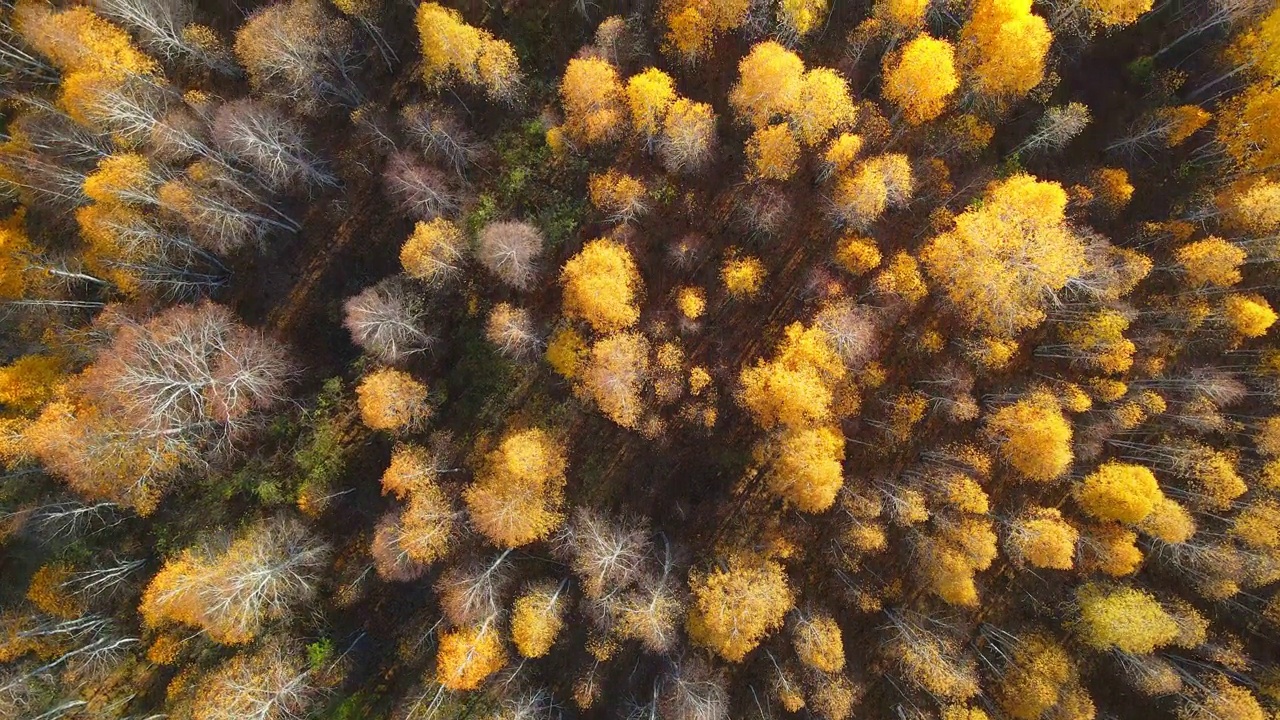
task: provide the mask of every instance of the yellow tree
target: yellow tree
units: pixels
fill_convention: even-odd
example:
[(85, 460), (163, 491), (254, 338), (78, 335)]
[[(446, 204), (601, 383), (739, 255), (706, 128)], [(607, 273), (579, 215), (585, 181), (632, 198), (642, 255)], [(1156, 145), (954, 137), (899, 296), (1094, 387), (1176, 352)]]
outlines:
[(550, 650), (564, 625), (564, 617), (567, 610), (568, 599), (563, 592), (565, 586), (542, 580), (529, 586), (514, 602), (511, 617), (512, 640), (520, 654), (527, 658), (537, 658), (545, 656)]
[(1072, 490), (1076, 501), (1087, 514), (1101, 520), (1113, 520), (1130, 523), (1139, 523), (1150, 514), (1163, 497), (1156, 479), (1149, 469), (1139, 465), (1109, 461), (1087, 476)]
[(1066, 193), (1058, 183), (1040, 181), (1029, 175), (1016, 175), (989, 188), (981, 207), (971, 208), (955, 218), (955, 228), (928, 241), (919, 258), (959, 314), (971, 327), (1003, 337), (1040, 324), (1044, 318), (1043, 305), (1047, 296), (1058, 291), (1088, 268), (1084, 245), (1065, 223)]
[(915, 192), (915, 183), (909, 160), (906, 155), (893, 153), (872, 157), (859, 164), (857, 169), (838, 175), (833, 194), (833, 211), (840, 221), (863, 229), (878, 219), (888, 208), (905, 206)]
[(616, 69), (607, 61), (597, 58), (576, 58), (569, 61), (560, 85), (560, 96), (565, 115), (565, 125), (572, 137), (587, 145), (602, 144), (617, 139), (620, 132), (624, 130), (627, 114), (624, 98), (625, 93)]
[[(1009, 663), (1000, 676), (994, 695), (999, 707), (1015, 720), (1038, 720), (1080, 688), (1077, 672), (1070, 655), (1062, 645), (1046, 634), (1034, 632), (1019, 639), (1009, 656)], [(1083, 716), (1064, 714), (1064, 717), (1091, 717), (1093, 713)]]
[(828, 0), (779, 0), (777, 12), (778, 21), (784, 37), (791, 39), (798, 40), (811, 32), (823, 22), (828, 12)]
[(994, 99), (1015, 98), (1025, 95), (1044, 78), (1046, 56), (1052, 42), (1052, 35), (1044, 19), (1031, 12), (1032, 0), (975, 0), (970, 20), (961, 28), (959, 47), (961, 64), (966, 67), (978, 92)]
[(588, 184), (588, 194), (592, 203), (605, 214), (611, 222), (622, 223), (631, 222), (648, 210), (647, 189), (640, 179), (611, 168), (607, 173), (591, 175)]
[(495, 38), (487, 31), (468, 25), (457, 11), (434, 2), (427, 2), (418, 6), (415, 21), (421, 46), (423, 77), (428, 86), (439, 87), (456, 78), (468, 83), (482, 87), (489, 96), (496, 100), (509, 101), (514, 98), (522, 77), (514, 50), (507, 42)]
[(452, 222), (443, 218), (438, 218), (429, 222), (418, 222), (411, 235), (401, 248), (400, 257), (401, 264), (406, 274), (432, 285), (438, 285), (458, 277), (463, 271), (463, 260), (467, 245), (462, 229)]
[(1264, 336), (1277, 319), (1277, 314), (1262, 295), (1254, 294), (1232, 294), (1224, 297), (1222, 315), (1229, 328), (1235, 333), (1244, 338), (1258, 338)]
[(844, 669), (845, 663), (845, 655), (841, 629), (832, 616), (824, 612), (800, 612), (791, 628), (792, 644), (802, 664), (825, 673), (837, 673)]
[(644, 407), (641, 394), (648, 378), (649, 366), (649, 343), (642, 334), (634, 332), (624, 332), (610, 335), (593, 344), (579, 376), (578, 391), (595, 402), (602, 412), (620, 426), (630, 429), (638, 429)]
[(898, 107), (909, 124), (917, 125), (936, 118), (945, 111), (949, 100), (959, 86), (959, 78), (956, 70), (954, 49), (948, 41), (921, 34), (903, 47), (900, 52), (884, 59), (884, 96)]
[(658, 143), (658, 154), (665, 168), (672, 172), (695, 172), (703, 168), (712, 158), (716, 145), (716, 116), (711, 106), (680, 97), (671, 105), (663, 124), (662, 134)]
[(800, 154), (800, 148), (788, 125), (782, 123), (764, 127), (758, 130), (749, 137), (746, 147), (746, 154), (748, 162), (748, 178), (755, 179), (787, 181), (797, 171)]
[(686, 62), (695, 62), (704, 56), (717, 36), (741, 26), (747, 21), (751, 5), (750, 0), (662, 0), (660, 11), (667, 27), (664, 37), (664, 49), (675, 54)]
[(1073, 458), (1071, 424), (1063, 414), (1057, 398), (1048, 391), (1034, 391), (1013, 404), (1001, 408), (988, 417), (986, 431), (999, 446), (1000, 455), (1023, 477), (1034, 482), (1049, 482), (1062, 476), (1069, 468)]
[(1195, 287), (1210, 285), (1220, 287), (1229, 287), (1240, 282), (1242, 277), (1239, 269), (1246, 259), (1245, 251), (1232, 243), (1219, 237), (1213, 236), (1180, 247), (1175, 253), (1175, 259), (1181, 267), (1190, 286)]
[(1253, 85), (1220, 105), (1217, 114), (1217, 139), (1225, 148), (1228, 154), (1242, 170), (1260, 172), (1277, 166), (1280, 162), (1280, 87), (1273, 86), (1271, 82), (1261, 82)]
[(654, 142), (661, 131), (668, 111), (677, 98), (673, 81), (671, 77), (657, 68), (650, 68), (629, 78), (626, 87), (626, 98), (633, 130), (650, 143)]
[(507, 654), (498, 630), (488, 624), (477, 627), (465, 627), (441, 632), (436, 657), (436, 681), (446, 689), (457, 691), (469, 691), (478, 689), (486, 679), (501, 669), (507, 663)]
[(563, 266), (560, 277), (563, 293), (563, 310), (566, 316), (586, 321), (595, 330), (602, 333), (615, 332), (634, 325), (639, 318), (638, 299), (643, 290), (642, 280), (631, 253), (622, 245), (610, 239), (597, 239), (588, 243)]
[(794, 53), (775, 42), (767, 41), (755, 45), (750, 52), (739, 64), (739, 78), (730, 91), (729, 101), (740, 120), (759, 128), (769, 124), (776, 119), (789, 117), (800, 105), (805, 83), (805, 70), (803, 61)]
[(1132, 654), (1148, 654), (1161, 647), (1171, 644), (1180, 634), (1178, 623), (1151, 594), (1126, 586), (1112, 587), (1091, 583), (1082, 586), (1077, 592), (1075, 600), (1078, 616), (1073, 627), (1082, 641), (1093, 648), (1104, 651), (1113, 649)]
[(766, 472), (766, 482), (770, 491), (803, 512), (820, 513), (830, 508), (843, 484), (843, 461), (845, 454), (845, 438), (838, 428), (822, 426), (814, 428), (787, 428), (762, 451), (769, 456)]
[(786, 614), (794, 605), (794, 598), (784, 568), (775, 561), (744, 554), (734, 554), (717, 568), (707, 572), (691, 571), (689, 581), (694, 601), (686, 620), (689, 636), (696, 643), (710, 649), (729, 662), (741, 662), (767, 634), (781, 627)]
[(754, 365), (744, 367), (739, 378), (738, 401), (762, 428), (771, 429), (780, 424), (794, 428), (824, 424), (834, 419), (836, 385), (845, 379), (845, 368), (828, 335), (817, 327), (806, 327), (800, 323), (794, 323), (786, 329), (784, 338), (770, 361), (760, 360)]
[(815, 68), (805, 73), (802, 79), (798, 101), (790, 114), (790, 121), (798, 137), (806, 146), (813, 147), (825, 142), (832, 131), (852, 126), (857, 117), (857, 110), (845, 79), (837, 71), (827, 68)]
[(1078, 531), (1064, 520), (1060, 511), (1054, 508), (1033, 507), (1025, 511), (1010, 524), (1006, 546), (1009, 556), (1017, 563), (1030, 565), (1037, 568), (1067, 570), (1073, 568)]
[(474, 482), (463, 494), (474, 527), (491, 542), (501, 547), (515, 548), (546, 537), (564, 523), (563, 504), (566, 461), (563, 446), (544, 430), (535, 428), (508, 433), (485, 458), (484, 463)]
[(721, 267), (720, 277), (728, 293), (734, 297), (751, 297), (757, 294), (761, 288), (766, 275), (765, 267), (757, 257), (732, 255), (724, 261)]
[(376, 430), (398, 431), (410, 428), (423, 422), (430, 416), (430, 408), (427, 402), (427, 387), (405, 372), (392, 369), (380, 369), (366, 376), (357, 387), (357, 398), (362, 420), (367, 427)]

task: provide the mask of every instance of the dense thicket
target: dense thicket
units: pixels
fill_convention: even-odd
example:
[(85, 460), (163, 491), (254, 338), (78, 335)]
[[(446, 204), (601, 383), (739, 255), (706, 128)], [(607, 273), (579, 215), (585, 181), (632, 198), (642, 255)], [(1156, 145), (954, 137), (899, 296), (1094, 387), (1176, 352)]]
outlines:
[(29, 720), (542, 718), (915, 720), (1280, 719), (1280, 351), (1272, 338), (1280, 289), (1280, 6), (1273, 0), (520, 0), (395, 3), (366, 0), (194, 3), (189, 0), (5, 0), (0, 22), (0, 717)]

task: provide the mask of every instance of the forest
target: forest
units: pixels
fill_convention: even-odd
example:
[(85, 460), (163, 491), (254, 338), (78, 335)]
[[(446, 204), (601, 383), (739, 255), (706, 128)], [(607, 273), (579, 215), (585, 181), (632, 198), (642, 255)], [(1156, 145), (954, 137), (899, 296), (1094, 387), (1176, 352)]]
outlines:
[(1280, 720), (1280, 186), (1280, 0), (0, 0), (0, 720)]

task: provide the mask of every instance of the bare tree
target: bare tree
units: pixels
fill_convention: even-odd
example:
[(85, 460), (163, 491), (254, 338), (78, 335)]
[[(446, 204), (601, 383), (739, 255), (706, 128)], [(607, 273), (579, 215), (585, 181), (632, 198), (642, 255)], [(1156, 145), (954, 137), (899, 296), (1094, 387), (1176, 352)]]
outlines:
[(389, 278), (348, 299), (344, 304), (344, 326), (351, 334), (354, 343), (367, 353), (385, 363), (396, 364), (416, 354), (427, 352), (437, 343), (437, 337), (427, 330), (427, 315), (421, 301), (397, 278)]
[(456, 112), (434, 105), (419, 103), (406, 106), (400, 112), (400, 126), (407, 137), (423, 152), (429, 157), (449, 164), (458, 175), (463, 175), (468, 167), (474, 164), (480, 156), (481, 146), (474, 134)]
[(229, 253), (246, 245), (263, 241), (272, 229), (293, 232), (299, 229), (300, 225), (263, 200), (243, 183), (239, 174), (230, 168), (211, 162), (198, 162), (189, 168), (184, 176), (170, 180), (160, 187), (157, 198), (161, 207), (182, 218), (198, 245), (214, 252)]
[(193, 720), (302, 720), (310, 716), (317, 703), (323, 696), (323, 690), (314, 677), (319, 669), (309, 667), (305, 650), (283, 641), (272, 641), (250, 653), (239, 654), (225, 661), (199, 683), (193, 710)]
[(361, 94), (354, 77), (359, 65), (353, 29), (348, 21), (333, 13), (320, 0), (287, 0), (262, 7), (254, 12), (237, 31), (234, 46), (236, 56), (249, 73), (250, 82), (258, 92), (285, 99), (309, 112), (317, 112), (333, 102), (353, 107), (361, 102)]
[(429, 566), (412, 558), (406, 546), (406, 531), (401, 519), (401, 513), (392, 511), (384, 515), (377, 524), (370, 546), (370, 550), (378, 576), (386, 580), (396, 582), (409, 582), (420, 578), (428, 572)]
[(591, 508), (577, 508), (558, 541), (570, 561), (572, 569), (582, 582), (585, 594), (593, 600), (602, 600), (622, 593), (639, 577), (652, 552), (648, 528), (644, 523), (629, 517), (610, 518)]
[(325, 167), (323, 162), (309, 150), (301, 127), (274, 105), (251, 99), (242, 99), (223, 105), (216, 111), (212, 132), (215, 143), (229, 158), (246, 164), (268, 188), (275, 191), (295, 190), (299, 185), (321, 185), (336, 186), (337, 182)]
[(1059, 151), (1084, 131), (1091, 121), (1091, 115), (1088, 107), (1080, 103), (1070, 103), (1067, 105), (1048, 108), (1038, 121), (1034, 132), (1013, 150), (1011, 154), (1027, 151)]
[(447, 569), (434, 584), (444, 614), (455, 626), (472, 626), (490, 622), (504, 612), (506, 604), (505, 595), (511, 581), (511, 567), (507, 558), (512, 550), (507, 550), (487, 560), (479, 560)]
[(700, 658), (690, 657), (676, 662), (663, 678), (660, 700), (660, 706), (664, 720), (724, 720), (729, 717), (729, 697), (723, 678)]
[(452, 214), (458, 209), (459, 200), (449, 185), (443, 172), (426, 164), (409, 152), (397, 152), (390, 157), (383, 172), (383, 181), (389, 195), (395, 199), (406, 213), (418, 220), (432, 220), (438, 217)]
[(879, 356), (881, 349), (880, 330), (876, 321), (876, 311), (870, 307), (856, 304), (848, 300), (839, 300), (826, 305), (814, 318), (815, 325), (823, 330), (846, 365), (853, 372), (858, 372), (869, 362)]
[(210, 28), (192, 25), (195, 5), (189, 0), (94, 0), (94, 5), (105, 15), (137, 31), (143, 45), (151, 54), (169, 61), (178, 60), (203, 66), (227, 74), (235, 73), (235, 69), (228, 52)]
[(540, 231), (529, 223), (509, 221), (490, 223), (479, 233), (477, 257), (481, 264), (506, 284), (520, 290), (528, 290), (536, 275), (536, 263), (543, 250), (544, 239)]

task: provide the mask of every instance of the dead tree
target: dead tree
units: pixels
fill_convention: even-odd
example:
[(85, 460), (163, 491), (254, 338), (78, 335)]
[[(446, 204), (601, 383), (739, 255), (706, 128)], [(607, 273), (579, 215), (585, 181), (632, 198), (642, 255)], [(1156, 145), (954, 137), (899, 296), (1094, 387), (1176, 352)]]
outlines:
[(478, 239), (477, 260), (504, 283), (519, 290), (528, 290), (536, 275), (536, 263), (542, 252), (544, 240), (540, 230), (528, 223), (507, 221), (488, 224), (481, 232)]
[(443, 172), (426, 164), (407, 152), (397, 152), (391, 156), (383, 173), (383, 181), (388, 193), (406, 213), (415, 219), (427, 221), (456, 212), (459, 206), (459, 200), (450, 187)]
[(337, 181), (329, 172), (322, 161), (308, 149), (302, 128), (277, 107), (262, 101), (244, 99), (222, 105), (216, 112), (212, 132), (214, 140), (220, 150), (230, 159), (248, 166), (269, 190), (280, 192), (295, 190), (302, 186), (337, 186)]
[(349, 22), (333, 13), (320, 0), (289, 0), (266, 6), (254, 12), (237, 31), (234, 46), (235, 55), (248, 72), (251, 85), (256, 91), (284, 99), (310, 113), (317, 113), (333, 103), (355, 108), (363, 99), (354, 77), (359, 65), (353, 30)]
[(437, 341), (436, 335), (427, 330), (427, 315), (420, 299), (395, 277), (379, 283), (348, 299), (344, 304), (344, 327), (351, 333), (353, 342), (368, 354), (385, 363), (396, 364), (414, 355), (430, 351)]
[(402, 108), (399, 119), (402, 131), (418, 148), (430, 158), (450, 165), (459, 176), (463, 175), (468, 168), (477, 162), (481, 153), (481, 144), (457, 113), (434, 105), (418, 103)]

